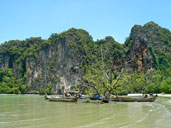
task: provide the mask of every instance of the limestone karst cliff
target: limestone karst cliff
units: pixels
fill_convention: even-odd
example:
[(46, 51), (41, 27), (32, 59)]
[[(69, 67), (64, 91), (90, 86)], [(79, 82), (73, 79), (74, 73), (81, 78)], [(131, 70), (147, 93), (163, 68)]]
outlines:
[[(106, 59), (112, 59), (114, 64), (119, 65), (123, 65), (125, 61), (135, 58), (127, 67), (130, 71), (137, 71), (145, 73), (148, 69), (152, 68), (156, 68), (165, 69), (171, 67), (171, 32), (167, 29), (162, 28), (153, 22), (149, 22), (143, 26), (135, 25), (132, 29), (130, 35), (125, 42), (125, 44), (120, 44), (111, 37), (107, 37), (103, 40), (93, 41), (92, 37), (85, 30), (72, 28), (62, 33), (58, 34), (52, 34), (48, 40), (44, 40), (39, 37), (35, 38), (30, 38), (22, 41), (16, 40), (9, 41), (1, 44), (0, 49), (0, 70), (2, 71), (7, 68), (12, 70), (14, 77), (20, 81), (15, 84), (26, 84), (27, 88), (28, 88), (27, 93), (39, 93), (40, 89), (50, 89), (54, 93), (63, 93), (63, 91), (71, 86), (75, 85), (80, 78), (85, 74), (87, 68), (92, 65), (101, 61), (101, 47), (108, 48), (109, 53)], [(0, 80), (3, 82), (3, 77), (6, 75), (2, 73)]]
[(153, 68), (159, 68), (161, 69), (168, 68), (170, 64), (171, 50), (171, 33), (168, 29), (162, 28), (155, 23), (154, 22), (150, 22), (144, 25), (145, 26), (136, 25), (132, 28), (131, 33), (125, 44), (128, 48), (126, 55), (130, 58), (135, 56), (135, 60), (133, 61), (132, 62), (129, 67), (133, 67), (132, 68), (142, 72), (146, 72), (148, 69)]

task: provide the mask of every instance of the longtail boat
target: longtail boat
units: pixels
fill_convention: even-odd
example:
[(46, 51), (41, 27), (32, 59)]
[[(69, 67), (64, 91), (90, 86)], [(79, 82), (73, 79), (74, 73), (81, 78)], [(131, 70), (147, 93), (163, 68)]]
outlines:
[(79, 98), (75, 97), (57, 97), (59, 98), (55, 97), (57, 98), (53, 97), (48, 99), (49, 101), (60, 102), (77, 102), (77, 99)]
[(125, 102), (154, 102), (157, 96), (156, 94), (156, 96), (144, 97), (137, 97), (123, 96), (113, 96), (111, 99), (111, 101)]
[(50, 101), (57, 102), (77, 102), (77, 99), (79, 98), (75, 97), (66, 97), (52, 96), (48, 96), (46, 93), (45, 98), (46, 99)]

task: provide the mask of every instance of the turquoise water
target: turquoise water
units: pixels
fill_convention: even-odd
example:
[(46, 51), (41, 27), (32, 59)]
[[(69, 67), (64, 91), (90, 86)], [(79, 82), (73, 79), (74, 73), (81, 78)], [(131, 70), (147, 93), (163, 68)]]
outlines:
[(102, 104), (82, 103), (81, 99), (78, 103), (65, 103), (53, 102), (45, 101), (43, 96), (35, 95), (0, 95), (0, 128), (171, 128), (171, 98), (158, 98), (155, 102), (151, 103), (128, 103), (112, 102), (108, 104)]

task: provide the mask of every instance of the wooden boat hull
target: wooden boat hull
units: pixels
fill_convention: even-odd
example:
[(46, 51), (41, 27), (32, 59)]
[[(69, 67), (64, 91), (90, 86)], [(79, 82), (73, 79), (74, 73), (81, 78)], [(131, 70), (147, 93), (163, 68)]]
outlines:
[(150, 97), (145, 97), (147, 98), (143, 97), (135, 97), (121, 96), (115, 96), (117, 97), (112, 97), (111, 99), (112, 101), (125, 102), (154, 102), (156, 98), (156, 96)]
[(65, 98), (48, 98), (49, 101), (56, 102), (77, 102), (77, 98), (63, 97)]

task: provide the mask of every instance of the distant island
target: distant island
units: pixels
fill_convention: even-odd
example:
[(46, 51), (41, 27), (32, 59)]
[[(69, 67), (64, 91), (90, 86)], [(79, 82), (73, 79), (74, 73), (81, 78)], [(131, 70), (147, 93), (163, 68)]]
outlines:
[(71, 90), (77, 90), (84, 94), (93, 93), (103, 94), (107, 96), (111, 94), (145, 93), (171, 93), (171, 31), (161, 27), (157, 24), (153, 22), (149, 22), (143, 26), (138, 25), (134, 25), (129, 36), (126, 40), (124, 44), (115, 41), (113, 37), (108, 36), (95, 42), (86, 30), (72, 28), (64, 32), (58, 34), (56, 33), (51, 34), (47, 40), (41, 39), (41, 37), (33, 37), (23, 40), (13, 40), (5, 42), (0, 45), (0, 93), (15, 94), (46, 94), (44, 93), (53, 94), (62, 94), (66, 91)]

